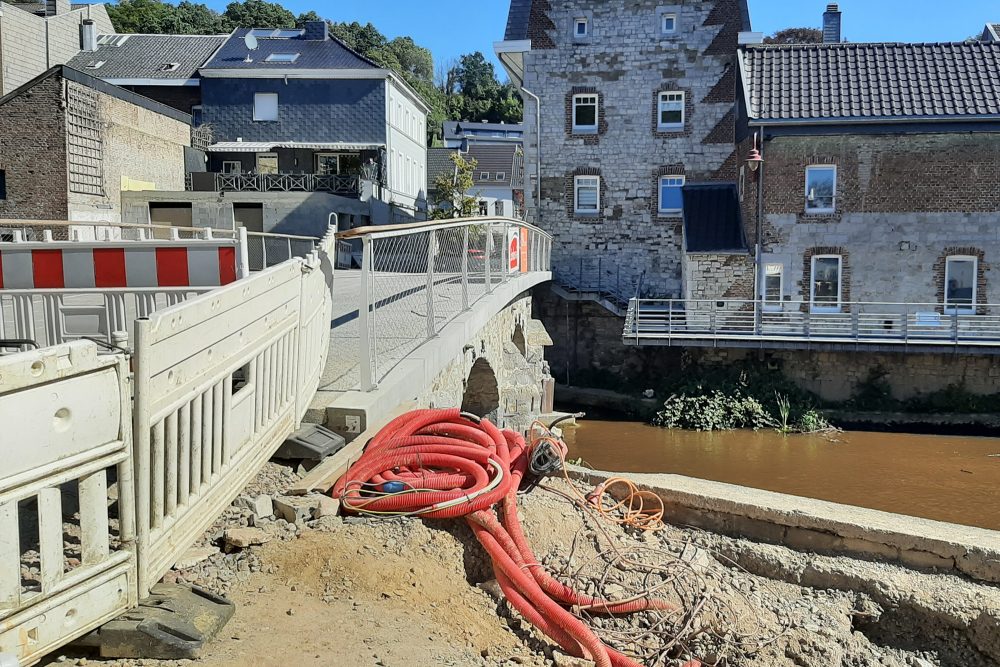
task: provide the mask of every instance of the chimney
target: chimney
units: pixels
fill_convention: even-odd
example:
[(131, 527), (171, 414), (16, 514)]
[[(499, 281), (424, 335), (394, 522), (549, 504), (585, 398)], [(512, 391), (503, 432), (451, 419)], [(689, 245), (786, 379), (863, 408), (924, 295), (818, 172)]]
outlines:
[(81, 45), (82, 51), (89, 52), (94, 52), (98, 50), (96, 26), (93, 20), (89, 19), (85, 19), (81, 24)]
[(826, 11), (823, 16), (823, 39), (824, 43), (839, 43), (842, 41), (841, 37), (842, 15), (838, 4), (829, 4)]
[(304, 33), (303, 38), (307, 40), (316, 41), (325, 41), (329, 39), (329, 34), (328, 27), (325, 21), (319, 20), (321, 21), (306, 21), (304, 24)]

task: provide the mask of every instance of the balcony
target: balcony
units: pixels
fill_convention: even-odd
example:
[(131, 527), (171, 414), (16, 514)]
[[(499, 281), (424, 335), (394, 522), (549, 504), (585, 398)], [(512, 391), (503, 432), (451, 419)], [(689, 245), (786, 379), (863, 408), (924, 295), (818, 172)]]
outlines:
[(816, 308), (807, 302), (764, 303), (759, 301), (720, 301), (632, 299), (629, 303), (623, 337), (624, 344), (638, 346), (718, 347), (724, 348), (849, 350), (883, 352), (960, 352), (978, 354), (1000, 354), (1000, 305), (947, 306), (937, 303), (885, 303), (863, 302), (842, 303), (839, 307)]
[(299, 173), (247, 174), (240, 173), (194, 172), (189, 174), (188, 191), (213, 192), (322, 192), (347, 197), (355, 198), (359, 196), (360, 188), (360, 177), (356, 176)]

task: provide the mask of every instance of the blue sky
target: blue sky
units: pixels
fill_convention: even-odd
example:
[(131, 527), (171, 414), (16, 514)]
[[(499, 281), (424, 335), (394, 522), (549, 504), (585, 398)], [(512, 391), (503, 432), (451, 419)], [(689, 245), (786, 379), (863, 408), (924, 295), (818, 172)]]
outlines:
[[(283, 0), (283, 4), (296, 13), (312, 9), (326, 18), (338, 21), (370, 22), (390, 37), (409, 34), (418, 43), (430, 49), (438, 62), (478, 50), (492, 58), (492, 44), (503, 36), (508, 6), (506, 0), (488, 0), (476, 3), (469, 0), (433, 0), (427, 3), (416, 0), (369, 0), (365, 2), (333, 0)], [(940, 0), (839, 0), (844, 15), (844, 38), (851, 41), (958, 41), (982, 32), (985, 22), (1000, 22), (1000, 3), (996, 0), (955, 0), (945, 3)], [(828, 0), (749, 0), (754, 29), (769, 34), (786, 27), (819, 26)], [(207, 0), (216, 9), (224, 9), (227, 0)]]

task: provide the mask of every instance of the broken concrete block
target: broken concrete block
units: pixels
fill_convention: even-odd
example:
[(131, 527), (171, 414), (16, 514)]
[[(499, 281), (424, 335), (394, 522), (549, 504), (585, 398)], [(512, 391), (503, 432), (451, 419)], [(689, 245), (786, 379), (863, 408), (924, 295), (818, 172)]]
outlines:
[(272, 499), (269, 495), (264, 494), (254, 497), (242, 496), (234, 503), (237, 507), (251, 511), (256, 518), (267, 518), (273, 516), (274, 512), (272, 504)]
[(317, 500), (318, 496), (298, 497), (283, 496), (274, 498), (273, 502), (273, 506), (275, 514), (289, 523), (298, 524), (303, 524), (313, 519), (313, 510), (318, 507), (319, 501)]
[(227, 547), (242, 548), (264, 544), (271, 539), (270, 535), (261, 529), (255, 528), (232, 528), (225, 531), (224, 538)]
[(312, 512), (312, 518), (317, 519), (329, 516), (335, 516), (339, 513), (340, 505), (340, 501), (328, 496), (322, 495), (313, 496), (317, 503)]
[(193, 547), (182, 553), (174, 565), (174, 570), (183, 570), (191, 568), (206, 560), (219, 552), (217, 548), (211, 547)]

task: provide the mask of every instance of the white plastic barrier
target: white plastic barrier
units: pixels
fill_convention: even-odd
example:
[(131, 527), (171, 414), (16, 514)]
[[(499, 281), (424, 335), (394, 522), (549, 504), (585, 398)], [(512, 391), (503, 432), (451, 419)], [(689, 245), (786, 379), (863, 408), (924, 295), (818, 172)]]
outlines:
[[(131, 450), (131, 404), (128, 386), (128, 366), (124, 355), (99, 355), (94, 343), (78, 342), (56, 347), (0, 357), (0, 444), (5, 462), (0, 471), (0, 653), (16, 654), (22, 665), (34, 663), (46, 653), (94, 629), (136, 604), (135, 556), (130, 550), (134, 539), (134, 505)], [(109, 486), (117, 501), (109, 505)]]
[(294, 259), (244, 280), (159, 312), (136, 323), (135, 354), (135, 423), (139, 592), (141, 596), (172, 566), (178, 556), (210, 525), (298, 425), (314, 393), (325, 364), (332, 307), (327, 259), (315, 253), (304, 259)]

